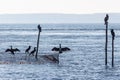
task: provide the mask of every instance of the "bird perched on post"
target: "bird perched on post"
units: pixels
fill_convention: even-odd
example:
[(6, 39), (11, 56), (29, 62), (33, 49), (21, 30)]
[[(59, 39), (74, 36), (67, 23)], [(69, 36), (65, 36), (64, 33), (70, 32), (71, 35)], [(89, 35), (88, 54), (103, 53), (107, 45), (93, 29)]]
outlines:
[(115, 35), (114, 30), (112, 28), (111, 31), (112, 38), (114, 41)]
[(31, 48), (31, 46), (29, 46), (25, 51), (25, 53), (29, 53), (29, 52)]
[(30, 52), (29, 56), (32, 55), (34, 56), (34, 54), (36, 51), (36, 47), (34, 47), (34, 50)]
[(107, 13), (106, 16), (104, 19), (105, 25), (108, 23), (109, 15)]

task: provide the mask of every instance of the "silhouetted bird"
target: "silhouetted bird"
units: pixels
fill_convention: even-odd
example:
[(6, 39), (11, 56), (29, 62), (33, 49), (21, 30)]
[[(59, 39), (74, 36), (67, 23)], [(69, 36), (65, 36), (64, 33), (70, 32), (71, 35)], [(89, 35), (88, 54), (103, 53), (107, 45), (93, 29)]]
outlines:
[(107, 13), (106, 16), (104, 19), (105, 25), (109, 22), (108, 21), (109, 17)]
[[(61, 51), (70, 51), (70, 48), (66, 47), (62, 48), (61, 47)], [(59, 48), (54, 47), (52, 50), (53, 51), (59, 51)]]
[(111, 31), (112, 38), (114, 41), (115, 35), (114, 30), (112, 28)]
[(34, 56), (34, 54), (36, 51), (36, 47), (34, 47), (34, 50), (30, 52), (29, 56), (32, 55)]
[(10, 53), (14, 55), (15, 54), (13, 50), (10, 49), (6, 49), (5, 52), (12, 52)]
[(17, 48), (13, 49), (12, 46), (10, 46), (11, 48), (10, 49), (6, 49), (5, 52), (11, 52), (11, 54), (15, 55), (15, 53), (13, 53), (18, 51), (19, 52), (21, 51)]
[(25, 53), (29, 53), (29, 52), (31, 48), (31, 46), (29, 46), (25, 51)]

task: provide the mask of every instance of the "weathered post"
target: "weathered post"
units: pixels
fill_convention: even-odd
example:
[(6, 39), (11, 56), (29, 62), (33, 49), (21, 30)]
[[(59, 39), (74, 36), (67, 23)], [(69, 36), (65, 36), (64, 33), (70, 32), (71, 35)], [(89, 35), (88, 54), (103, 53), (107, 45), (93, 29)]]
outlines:
[(38, 60), (37, 54), (38, 55), (39, 43), (40, 36), (41, 28), (39, 24), (38, 26), (38, 30), (39, 30), (38, 34), (37, 45), (36, 55), (35, 56), (36, 60)]
[(114, 67), (114, 44), (115, 34), (113, 29), (111, 29), (112, 41), (112, 67)]
[(109, 17), (107, 13), (106, 16), (104, 19), (104, 20), (106, 27), (106, 35), (105, 48), (105, 64), (107, 67), (107, 52), (108, 40), (108, 21)]

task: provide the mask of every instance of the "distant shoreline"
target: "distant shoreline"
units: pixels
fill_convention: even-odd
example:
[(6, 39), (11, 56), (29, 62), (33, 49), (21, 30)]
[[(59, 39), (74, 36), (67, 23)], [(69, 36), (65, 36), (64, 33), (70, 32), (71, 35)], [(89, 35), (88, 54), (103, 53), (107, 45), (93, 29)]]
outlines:
[[(25, 25), (29, 24), (33, 25), (44, 24), (103, 24), (104, 26), (104, 23), (0, 23), (0, 25), (7, 25), (5, 24), (12, 25), (18, 25), (22, 24)], [(108, 23), (111, 24), (120, 24), (120, 23)]]
[[(46, 14), (48, 13), (42, 14), (37, 13), (39, 14), (32, 13), (34, 14), (30, 13), (28, 14), (0, 14), (0, 24), (22, 24), (20, 23), (27, 24), (41, 24), (39, 23), (44, 24), (52, 24), (50, 23), (55, 24), (64, 24), (62, 23), (66, 24), (73, 23), (71, 24), (86, 23), (104, 23), (104, 20), (103, 20), (106, 14), (107, 13), (102, 13), (86, 14), (68, 14), (52, 13), (48, 14), (50, 13)], [(120, 13), (109, 13), (110, 18), (109, 23), (120, 23)]]

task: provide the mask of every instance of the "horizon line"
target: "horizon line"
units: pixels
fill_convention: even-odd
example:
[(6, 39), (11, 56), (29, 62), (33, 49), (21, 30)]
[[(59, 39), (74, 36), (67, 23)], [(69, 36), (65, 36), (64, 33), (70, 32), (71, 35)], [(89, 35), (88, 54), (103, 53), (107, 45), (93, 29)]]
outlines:
[(87, 15), (100, 14), (120, 14), (120, 12), (107, 12), (109, 13), (102, 12), (98, 13), (100, 12), (96, 13), (0, 13), (0, 15), (8, 15), (21, 14), (21, 15), (24, 14), (58, 14), (71, 15)]
[[(56, 23), (50, 23), (44, 22), (46, 23), (0, 23), (0, 25), (3, 24), (103, 24), (104, 26), (104, 23), (68, 23), (70, 22), (66, 23), (58, 23), (60, 22)], [(111, 24), (120, 24), (120, 23), (108, 23)]]

